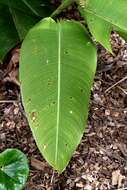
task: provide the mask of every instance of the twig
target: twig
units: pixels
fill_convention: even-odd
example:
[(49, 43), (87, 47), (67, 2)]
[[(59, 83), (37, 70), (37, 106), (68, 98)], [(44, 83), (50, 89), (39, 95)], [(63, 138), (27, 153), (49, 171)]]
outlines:
[(113, 88), (119, 84), (127, 79), (127, 76), (125, 76), (125, 77), (117, 82), (106, 90), (105, 93), (106, 93)]
[(126, 95), (127, 95), (127, 91), (119, 86), (117, 87)]
[(15, 100), (0, 100), (0, 103), (17, 103), (19, 101)]
[(53, 173), (51, 179), (51, 185), (53, 185), (53, 184), (55, 173), (53, 169)]

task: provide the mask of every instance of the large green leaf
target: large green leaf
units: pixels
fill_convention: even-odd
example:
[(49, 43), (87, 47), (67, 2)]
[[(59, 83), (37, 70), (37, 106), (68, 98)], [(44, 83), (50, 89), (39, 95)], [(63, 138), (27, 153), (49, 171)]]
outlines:
[(111, 52), (111, 49), (109, 41), (110, 37), (111, 31), (114, 27), (114, 26), (120, 28), (120, 30), (122, 30), (127, 31), (127, 1), (125, 0), (85, 0), (87, 1), (84, 0), (84, 5), (80, 10), (82, 14), (85, 18), (86, 19), (90, 30), (92, 34), (96, 39), (99, 42), (109, 51)]
[(57, 170), (61, 172), (64, 170), (70, 159), (73, 153), (80, 141), (83, 134), (86, 123), (88, 112), (88, 107), (91, 88), (96, 68), (96, 49), (84, 28), (78, 22), (68, 21), (62, 21), (57, 23), (50, 18), (46, 18), (34, 27), (31, 29), (23, 43), (21, 50), (20, 65), (20, 74), (22, 98), (32, 132), (40, 151), (48, 162)]
[(21, 190), (25, 184), (28, 176), (29, 171), (28, 162), (26, 156), (20, 151), (16, 149), (8, 149), (6, 150), (0, 154), (0, 190)]

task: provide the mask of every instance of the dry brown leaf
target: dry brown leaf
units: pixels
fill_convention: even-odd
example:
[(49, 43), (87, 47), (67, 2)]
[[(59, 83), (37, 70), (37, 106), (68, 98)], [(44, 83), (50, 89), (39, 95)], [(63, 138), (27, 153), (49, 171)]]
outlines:
[(115, 170), (117, 171), (113, 171), (112, 174), (112, 185), (114, 186), (118, 184), (119, 174), (120, 176), (120, 170)]
[(125, 178), (125, 176), (121, 175), (119, 175), (118, 183), (118, 187), (119, 189), (122, 185), (122, 182)]
[(124, 180), (125, 178), (126, 177), (120, 174), (120, 170), (115, 170), (117, 171), (113, 171), (112, 174), (112, 184), (113, 186), (117, 185), (119, 189), (122, 185), (123, 178)]
[(76, 187), (83, 188), (83, 183), (81, 181), (80, 183), (76, 183)]
[(31, 166), (37, 169), (38, 170), (42, 170), (43, 172), (45, 168), (45, 164), (42, 162), (34, 158), (31, 158)]
[(6, 83), (6, 82), (10, 82), (15, 84), (15, 85), (19, 86), (20, 84), (18, 80), (18, 72), (19, 58), (19, 49), (14, 49), (16, 50), (13, 50), (11, 59), (7, 66), (7, 67), (4, 80), (2, 81)]

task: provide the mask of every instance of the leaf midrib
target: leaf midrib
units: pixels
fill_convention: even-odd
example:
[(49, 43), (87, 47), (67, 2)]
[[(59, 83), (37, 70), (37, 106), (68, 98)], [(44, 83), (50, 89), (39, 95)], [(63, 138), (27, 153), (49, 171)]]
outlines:
[(26, 0), (22, 0), (25, 5), (37, 16), (40, 16), (36, 10), (34, 9), (33, 8)]
[(18, 36), (20, 40), (22, 40), (22, 36), (20, 34), (18, 30), (18, 28), (16, 24), (16, 14), (14, 14), (14, 11), (12, 14), (12, 8), (11, 7), (7, 7), (9, 8), (10, 15), (11, 14), (14, 25)]
[(58, 87), (57, 96), (57, 113), (56, 128), (56, 141), (55, 156), (55, 164), (57, 164), (58, 158), (58, 148), (59, 134), (59, 130), (60, 114), (60, 95), (61, 91), (60, 93), (61, 87), (60, 89), (61, 81), (61, 25), (59, 22), (58, 27), (58, 84), (56, 85), (58, 85), (57, 89)]

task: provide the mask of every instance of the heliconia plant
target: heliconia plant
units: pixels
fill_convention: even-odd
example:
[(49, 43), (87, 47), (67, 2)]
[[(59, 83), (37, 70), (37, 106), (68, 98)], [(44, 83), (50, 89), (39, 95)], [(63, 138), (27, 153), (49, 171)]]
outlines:
[[(7, 52), (15, 45), (23, 39), (20, 56), (20, 76), (22, 100), (32, 132), (39, 150), (52, 167), (59, 172), (61, 172), (65, 169), (82, 137), (87, 120), (88, 112), (88, 108), (91, 90), (96, 70), (97, 56), (95, 43), (92, 40), (93, 38), (103, 46), (111, 53), (112, 53), (110, 42), (110, 33), (114, 30), (120, 34), (125, 39), (127, 39), (127, 0), (64, 0), (58, 8), (58, 9), (52, 12), (53, 8), (50, 8), (50, 1), (36, 0), (29, 1), (29, 0), (12, 1), (2, 0), (0, 3), (0, 10), (6, 10), (6, 14), (0, 11), (0, 33), (2, 37), (0, 39), (0, 58), (2, 61)], [(77, 4), (77, 9), (87, 25), (87, 28), (78, 21), (70, 20), (57, 20), (57, 15), (72, 3)], [(44, 4), (48, 2), (48, 6)], [(9, 25), (7, 25), (7, 21), (9, 21)], [(47, 17), (45, 19), (45, 13)]]

